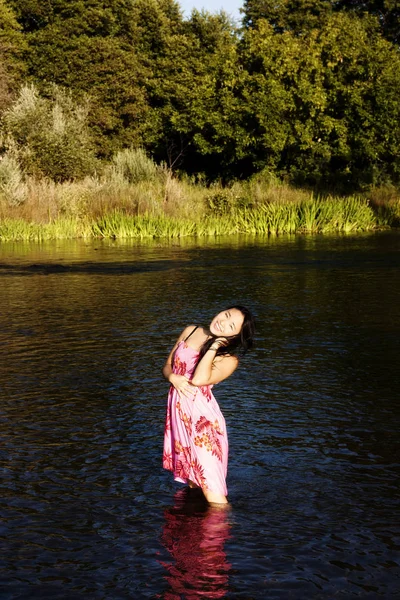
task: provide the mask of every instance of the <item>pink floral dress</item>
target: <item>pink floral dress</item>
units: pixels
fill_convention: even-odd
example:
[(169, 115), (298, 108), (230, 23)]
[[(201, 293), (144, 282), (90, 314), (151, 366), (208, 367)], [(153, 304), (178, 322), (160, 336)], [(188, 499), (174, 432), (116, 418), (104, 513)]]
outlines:
[[(228, 456), (228, 441), (224, 417), (212, 392), (212, 385), (199, 387), (194, 387), (193, 395), (180, 398), (175, 388), (171, 386), (169, 392), (164, 438), (163, 467), (172, 471), (176, 481), (187, 483), (189, 479), (203, 489), (227, 496), (226, 479)], [(173, 373), (185, 375), (190, 379), (194, 372), (199, 352), (189, 346), (185, 341), (180, 341), (174, 354), (173, 365)]]

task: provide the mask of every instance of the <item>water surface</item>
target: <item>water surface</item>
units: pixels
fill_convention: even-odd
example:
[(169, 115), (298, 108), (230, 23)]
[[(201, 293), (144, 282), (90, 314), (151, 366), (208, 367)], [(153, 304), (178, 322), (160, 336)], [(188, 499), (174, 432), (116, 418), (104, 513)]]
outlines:
[[(60, 599), (229, 598), (234, 599), (393, 598), (400, 594), (399, 544), (399, 481), (400, 233), (385, 233), (340, 237), (227, 238), (218, 241), (169, 243), (60, 242), (41, 244), (1, 244), (0, 249), (0, 420), (0, 518), (0, 595), (2, 599)], [(214, 388), (227, 422), (230, 446), (228, 483), (230, 511), (210, 510), (200, 499), (172, 481), (171, 475), (160, 468), (167, 387), (160, 370), (173, 342), (186, 324), (207, 322), (225, 305), (238, 302), (250, 305), (258, 317), (258, 345), (232, 377)]]

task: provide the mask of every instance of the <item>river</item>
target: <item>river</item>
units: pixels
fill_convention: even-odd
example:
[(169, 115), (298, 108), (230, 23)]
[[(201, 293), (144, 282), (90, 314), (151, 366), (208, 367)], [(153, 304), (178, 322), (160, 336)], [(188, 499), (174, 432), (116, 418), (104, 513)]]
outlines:
[[(342, 236), (241, 237), (142, 244), (105, 241), (0, 244), (0, 305), (1, 309), (0, 414), (0, 596), (2, 600), (195, 599), (199, 598), (270, 599), (395, 598), (400, 592), (399, 438), (400, 422), (400, 231)], [(160, 374), (163, 362), (184, 325), (209, 322), (217, 311), (237, 301), (250, 307), (257, 317), (257, 347), (244, 358), (233, 376), (213, 389), (227, 421), (230, 449), (228, 473), (229, 510), (210, 508), (161, 469), (162, 442), (168, 386)]]

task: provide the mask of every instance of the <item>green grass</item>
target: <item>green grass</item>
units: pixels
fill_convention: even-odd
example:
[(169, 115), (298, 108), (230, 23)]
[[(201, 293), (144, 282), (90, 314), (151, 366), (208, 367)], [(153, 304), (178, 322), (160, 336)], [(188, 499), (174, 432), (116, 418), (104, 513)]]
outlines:
[(299, 224), (296, 231), (311, 233), (321, 233), (340, 232), (349, 233), (355, 231), (365, 231), (374, 229), (377, 225), (376, 218), (367, 200), (354, 197), (346, 198), (330, 198), (323, 200), (316, 198), (301, 202), (298, 208), (299, 220)]
[(259, 235), (347, 233), (400, 226), (400, 190), (392, 185), (371, 188), (361, 197), (314, 197), (309, 190), (292, 186), (265, 170), (244, 181), (236, 181), (229, 185), (218, 183), (206, 185), (201, 178), (175, 174), (164, 165), (158, 165), (141, 149), (129, 148), (119, 151), (110, 161), (101, 164), (95, 175), (64, 181), (54, 181), (48, 178), (36, 178), (24, 171), (11, 152), (3, 154), (0, 163), (0, 240), (36, 240), (81, 238), (128, 239), (170, 239), (195, 237), (200, 238), (240, 234)]
[(113, 211), (100, 218), (92, 224), (92, 231), (93, 235), (99, 237), (120, 239), (127, 238), (155, 238), (160, 237), (177, 238), (196, 234), (196, 230), (194, 222), (184, 219), (169, 217), (162, 215), (133, 215), (125, 214), (119, 211)]
[[(302, 233), (347, 233), (372, 230), (382, 226), (382, 219), (371, 207), (368, 200), (356, 197), (323, 199), (311, 197), (307, 200), (270, 202), (251, 208), (231, 208), (227, 214), (198, 214), (192, 219), (163, 214), (147, 214), (132, 215), (120, 209), (115, 209), (97, 217), (87, 215), (83, 216), (65, 216), (56, 218), (47, 223), (29, 222), (21, 218), (5, 218), (0, 221), (0, 241), (69, 239), (80, 238), (136, 239), (141, 240), (163, 238), (172, 239), (188, 237), (223, 236), (237, 234), (272, 235)], [(395, 204), (392, 209), (393, 219), (400, 217), (400, 204)]]
[(39, 241), (61, 239), (72, 239), (88, 237), (92, 234), (89, 228), (83, 221), (78, 219), (66, 218), (62, 217), (48, 223), (43, 224), (24, 221), (23, 219), (12, 219), (8, 218), (0, 221), (0, 241)]
[(347, 199), (311, 200), (297, 203), (271, 203), (252, 209), (241, 209), (231, 210), (228, 214), (219, 216), (207, 215), (203, 219), (195, 220), (164, 216), (140, 215), (135, 216), (116, 211), (107, 214), (98, 219), (92, 226), (93, 235), (108, 238), (177, 238), (189, 236), (217, 236), (239, 234), (271, 235), (301, 233), (316, 233), (366, 231), (376, 228), (376, 220), (373, 212), (366, 200), (354, 198)]

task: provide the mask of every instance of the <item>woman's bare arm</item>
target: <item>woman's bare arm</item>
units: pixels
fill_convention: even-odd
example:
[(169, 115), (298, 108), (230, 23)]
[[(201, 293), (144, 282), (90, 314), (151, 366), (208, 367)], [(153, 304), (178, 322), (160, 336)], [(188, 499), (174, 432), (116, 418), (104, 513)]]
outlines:
[(191, 383), (196, 386), (201, 386), (215, 384), (221, 382), (232, 374), (238, 366), (238, 361), (237, 357), (230, 355), (225, 355), (216, 357), (216, 353), (219, 345), (221, 345), (220, 340), (217, 339), (211, 346), (202, 358), (196, 367)]

